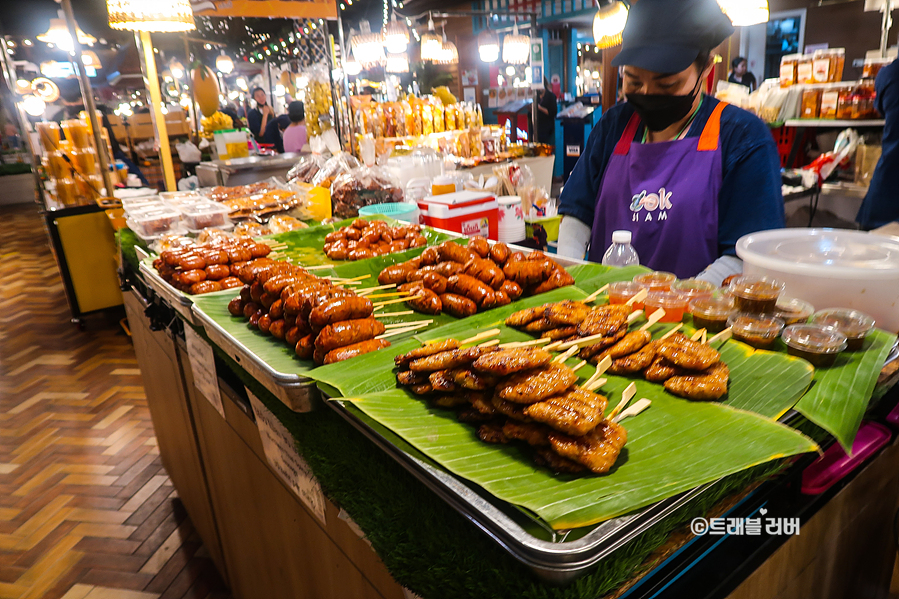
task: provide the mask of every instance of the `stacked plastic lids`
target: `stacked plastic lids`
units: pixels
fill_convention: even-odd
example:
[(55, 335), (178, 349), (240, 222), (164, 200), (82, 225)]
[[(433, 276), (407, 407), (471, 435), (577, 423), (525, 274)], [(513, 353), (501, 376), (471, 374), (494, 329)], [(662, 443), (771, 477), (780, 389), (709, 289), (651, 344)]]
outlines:
[(502, 196), (497, 198), (499, 206), (498, 240), (505, 243), (513, 243), (523, 241), (526, 237), (526, 227), (520, 196)]

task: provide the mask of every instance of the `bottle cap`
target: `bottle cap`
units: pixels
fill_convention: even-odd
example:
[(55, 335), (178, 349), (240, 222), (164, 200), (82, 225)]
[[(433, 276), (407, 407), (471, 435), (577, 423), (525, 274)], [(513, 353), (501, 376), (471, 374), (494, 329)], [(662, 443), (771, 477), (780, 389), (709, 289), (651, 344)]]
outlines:
[(632, 233), (627, 230), (619, 230), (613, 232), (612, 237), (612, 242), (618, 244), (630, 244), (632, 240)]

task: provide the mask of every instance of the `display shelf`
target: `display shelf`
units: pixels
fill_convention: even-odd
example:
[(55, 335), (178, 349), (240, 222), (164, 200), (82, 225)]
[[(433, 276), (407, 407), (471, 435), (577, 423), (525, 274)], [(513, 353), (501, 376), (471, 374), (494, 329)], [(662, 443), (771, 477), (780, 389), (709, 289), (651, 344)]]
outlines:
[(882, 127), (885, 123), (885, 119), (849, 120), (819, 119), (788, 119), (782, 124), (787, 127), (878, 127)]

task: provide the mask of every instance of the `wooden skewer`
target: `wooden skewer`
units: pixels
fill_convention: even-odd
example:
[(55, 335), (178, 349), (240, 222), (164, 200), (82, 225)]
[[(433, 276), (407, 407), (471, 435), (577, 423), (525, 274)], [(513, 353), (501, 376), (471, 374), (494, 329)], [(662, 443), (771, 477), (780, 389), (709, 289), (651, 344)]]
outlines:
[(466, 345), (464, 344), (474, 343), (491, 338), (497, 336), (501, 334), (501, 330), (497, 328), (485, 331), (465, 340), (461, 341), (459, 345)]
[(573, 346), (582, 347), (587, 345), (591, 345), (598, 340), (608, 336), (602, 333), (578, 339), (572, 341), (564, 342), (556, 347), (552, 347), (552, 344), (544, 349), (551, 350), (551, 348), (555, 350), (566, 350)]
[(488, 341), (477, 346), (480, 348), (488, 348), (499, 344), (499, 339), (495, 339)]
[(708, 340), (708, 337), (707, 332), (704, 328), (702, 332), (702, 337), (700, 342), (703, 344), (707, 344)]
[(624, 409), (636, 393), (636, 385), (632, 382), (622, 393), (622, 400), (609, 415), (607, 419), (614, 421), (616, 416)]
[(596, 366), (596, 370), (594, 374), (586, 381), (584, 387), (587, 388), (591, 386), (602, 377), (602, 376), (612, 364), (612, 360), (609, 356), (605, 356)]
[[(387, 284), (389, 285), (384, 285), (362, 289), (357, 292), (357, 295), (361, 295), (363, 296), (376, 291), (387, 289), (395, 288), (397, 284)], [(361, 285), (361, 282), (357, 283)]]
[(552, 362), (555, 363), (561, 364), (578, 352), (580, 348), (573, 346), (568, 349), (567, 351), (553, 358)]
[(502, 349), (511, 348), (518, 348), (525, 347), (542, 345), (551, 341), (551, 338), (545, 337), (539, 339), (521, 342), (511, 342), (498, 346)]
[(374, 294), (366, 296), (369, 299), (377, 298), (398, 297), (407, 297), (417, 293), (417, 291), (405, 291), (403, 292), (396, 292), (388, 293)]
[(629, 325), (631, 324), (638, 319), (644, 314), (644, 310), (639, 310), (632, 312), (627, 318), (627, 322)]
[(371, 277), (371, 274), (364, 274), (366, 275), (361, 275), (353, 278), (347, 279), (345, 280), (350, 281), (358, 281), (367, 279)]
[(424, 297), (419, 295), (415, 295), (417, 296), (406, 297), (389, 300), (382, 301), (374, 304), (376, 308), (382, 307), (388, 305), (404, 302), (415, 298)]
[(581, 360), (578, 364), (571, 368), (572, 372), (576, 372), (588, 363), (586, 360)]
[(396, 329), (391, 330), (383, 334), (376, 337), (376, 339), (383, 339), (402, 334), (414, 331), (421, 328), (428, 326), (429, 322), (422, 322), (424, 323), (408, 326), (404, 328)]
[(660, 320), (664, 317), (665, 313), (664, 309), (659, 308), (649, 316), (647, 323), (640, 327), (639, 331), (646, 331), (654, 325)]
[(416, 313), (409, 309), (408, 311), (404, 311), (388, 313), (383, 313), (375, 315), (377, 318), (381, 318), (401, 316), (410, 315)]
[(589, 303), (593, 301), (601, 294), (609, 288), (610, 284), (605, 284), (587, 297), (582, 301), (585, 303)]
[(645, 300), (649, 292), (648, 288), (643, 288), (637, 293), (624, 303), (629, 306), (635, 303)]
[(703, 333), (704, 333), (706, 329), (701, 329), (697, 331), (689, 338), (693, 341), (698, 341), (702, 339)]
[(608, 379), (606, 378), (599, 378), (592, 383), (588, 386), (584, 386), (583, 388), (588, 391), (592, 392), (598, 389), (607, 383)]
[(331, 280), (334, 281), (339, 286), (351, 286), (360, 285), (363, 284), (359, 281), (349, 281)]
[(301, 267), (308, 271), (315, 270), (320, 270), (329, 269), (334, 267), (334, 265), (316, 265), (312, 266), (305, 266)]
[(680, 323), (664, 334), (659, 340), (663, 340), (671, 336), (682, 328), (683, 324), (681, 323)]
[(560, 347), (565, 341), (563, 340), (558, 340), (556, 341), (551, 343), (544, 348), (547, 351), (553, 351)]
[(707, 344), (711, 345), (710, 344), (717, 341), (726, 341), (732, 337), (732, 329), (731, 330), (730, 326), (707, 340)]
[(620, 422), (628, 417), (632, 417), (637, 415), (646, 409), (651, 405), (651, 400), (646, 398), (642, 398), (615, 417), (612, 422)]
[(407, 327), (412, 325), (416, 325), (429, 324), (433, 322), (433, 319), (427, 319), (429, 320), (416, 321), (412, 322), (398, 323), (388, 324), (384, 327), (388, 329), (393, 328), (398, 328)]

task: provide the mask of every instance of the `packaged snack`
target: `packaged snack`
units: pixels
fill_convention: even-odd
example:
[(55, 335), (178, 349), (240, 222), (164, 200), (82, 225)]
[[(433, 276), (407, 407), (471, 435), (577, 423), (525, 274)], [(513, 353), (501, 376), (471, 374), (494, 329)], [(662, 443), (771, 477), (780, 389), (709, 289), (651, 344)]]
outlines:
[(355, 157), (348, 153), (344, 152), (338, 152), (324, 163), (324, 164), (314, 177), (309, 181), (313, 186), (320, 187), (330, 188), (335, 179), (340, 175), (359, 167), (359, 162)]

